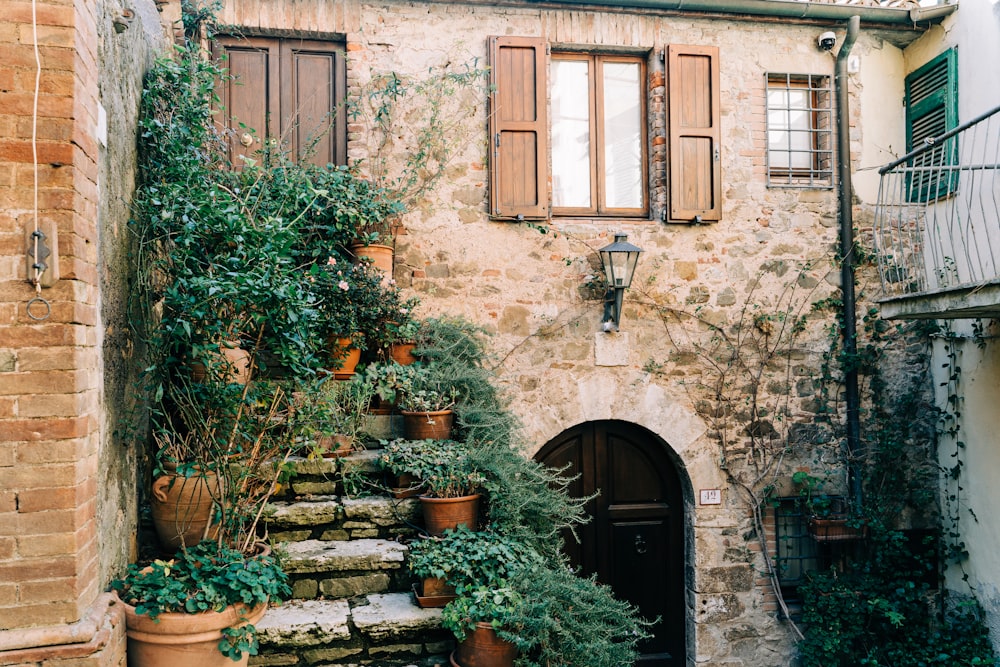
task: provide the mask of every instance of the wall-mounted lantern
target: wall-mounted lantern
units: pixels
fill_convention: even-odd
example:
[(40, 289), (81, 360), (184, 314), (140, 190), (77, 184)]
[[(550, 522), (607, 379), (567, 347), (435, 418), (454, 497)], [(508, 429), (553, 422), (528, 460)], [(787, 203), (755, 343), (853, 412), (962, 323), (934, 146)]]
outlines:
[(599, 250), (607, 282), (608, 290), (605, 296), (605, 308), (602, 323), (603, 330), (607, 332), (618, 331), (624, 291), (629, 287), (632, 281), (640, 253), (642, 249), (627, 242), (627, 234), (616, 233), (614, 242), (604, 247)]

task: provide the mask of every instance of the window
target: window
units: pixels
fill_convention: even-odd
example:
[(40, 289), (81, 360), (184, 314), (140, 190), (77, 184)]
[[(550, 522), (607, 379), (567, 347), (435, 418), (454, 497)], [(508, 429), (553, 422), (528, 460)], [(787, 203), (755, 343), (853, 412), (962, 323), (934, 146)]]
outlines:
[[(221, 92), (226, 128), (232, 130), (229, 143), (232, 156), (249, 155), (260, 148), (259, 142), (271, 138), (281, 139), (295, 159), (304, 159), (321, 166), (328, 164), (346, 164), (346, 121), (342, 107), (346, 96), (346, 73), (343, 44), (333, 41), (263, 37), (224, 37), (215, 42), (215, 57), (227, 59), (225, 64), (233, 78), (222, 86)], [(255, 130), (254, 143), (249, 143), (248, 128)]]
[(804, 583), (806, 574), (821, 569), (829, 564), (829, 558), (822, 554), (820, 546), (808, 533), (808, 518), (798, 498), (780, 498), (774, 508), (774, 561), (783, 597), (789, 600), (798, 599), (798, 586)]
[[(956, 53), (954, 49), (943, 53), (906, 77), (905, 81), (906, 109), (906, 148), (908, 153), (921, 147), (957, 126), (957, 90)], [(946, 168), (958, 164), (958, 140), (956, 136), (913, 158), (907, 178), (907, 202), (927, 202), (952, 193), (958, 188), (958, 170)]]
[(829, 77), (812, 75), (767, 74), (767, 170), (769, 186), (800, 187), (832, 187), (833, 155), (832, 96)]
[[(545, 219), (551, 215), (648, 216), (649, 207), (649, 164), (647, 135), (646, 62), (644, 57), (589, 53), (556, 53), (548, 63), (545, 41), (537, 37), (490, 37), (491, 89), (489, 112), (490, 140), (490, 214), (497, 219)], [(675, 222), (715, 221), (721, 219), (721, 191), (718, 48), (672, 45), (667, 48), (668, 99), (674, 101), (669, 110), (666, 129), (669, 158), (666, 172), (669, 195), (666, 218)]]
[(646, 215), (645, 119), (643, 89), (644, 63), (640, 59), (609, 56), (560, 54), (554, 57), (551, 66), (551, 136), (553, 213), (593, 215)]

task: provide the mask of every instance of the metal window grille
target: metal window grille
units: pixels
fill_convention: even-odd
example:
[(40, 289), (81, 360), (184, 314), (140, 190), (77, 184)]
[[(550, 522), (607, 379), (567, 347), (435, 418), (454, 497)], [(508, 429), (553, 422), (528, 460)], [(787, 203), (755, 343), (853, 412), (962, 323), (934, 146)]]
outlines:
[(781, 498), (775, 507), (775, 564), (782, 593), (788, 599), (798, 599), (797, 587), (804, 582), (806, 573), (819, 570), (827, 564), (828, 559), (824, 557), (821, 547), (808, 533), (808, 518), (797, 498)]
[(814, 75), (773, 74), (766, 75), (767, 163), (768, 186), (831, 189), (833, 185), (833, 146), (834, 142), (832, 105), (833, 95), (831, 76)]

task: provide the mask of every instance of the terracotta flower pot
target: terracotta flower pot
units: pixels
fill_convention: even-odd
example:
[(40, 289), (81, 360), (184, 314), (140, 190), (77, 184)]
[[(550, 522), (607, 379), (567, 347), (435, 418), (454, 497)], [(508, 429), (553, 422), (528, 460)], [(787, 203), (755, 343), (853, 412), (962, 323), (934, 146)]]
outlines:
[[(223, 378), (231, 383), (244, 385), (250, 380), (250, 356), (248, 351), (240, 347), (239, 341), (224, 341), (220, 347), (225, 364)], [(191, 361), (188, 365), (192, 381), (201, 383), (205, 381), (207, 374), (207, 370), (203, 362), (197, 361)]]
[(421, 494), (421, 485), (417, 479), (411, 473), (402, 473), (395, 478), (392, 483), (391, 492), (394, 498), (399, 499), (411, 498)]
[(445, 583), (444, 579), (428, 577), (423, 579), (422, 584), (413, 584), (413, 591), (419, 606), (423, 608), (436, 608), (443, 607), (456, 598), (455, 587)]
[(427, 412), (419, 412), (402, 410), (404, 434), (408, 439), (415, 440), (431, 439), (436, 440), (446, 440), (451, 436), (454, 414), (452, 410), (447, 410)]
[(417, 360), (412, 351), (416, 348), (416, 343), (392, 343), (389, 348), (389, 355), (390, 359), (403, 366), (414, 364)]
[(477, 525), (480, 494), (475, 494), (456, 498), (437, 498), (424, 495), (420, 496), (426, 531), (433, 536), (442, 536), (445, 530), (457, 528), (461, 525), (465, 525), (471, 530), (475, 530)]
[(467, 635), (450, 657), (452, 667), (510, 667), (517, 655), (517, 648), (515, 644), (503, 640), (498, 637), (490, 624), (479, 622), (474, 630)]
[(135, 607), (121, 601), (126, 613), (127, 655), (129, 667), (176, 667), (187, 666), (210, 667), (246, 667), (250, 656), (245, 651), (241, 660), (233, 661), (220, 652), (218, 646), (223, 629), (242, 625), (259, 623), (267, 609), (267, 605), (263, 604), (251, 609), (241, 604), (228, 607), (221, 612), (204, 612), (195, 614), (179, 613), (161, 613), (155, 622), (146, 614), (136, 614)]
[(370, 261), (383, 275), (382, 284), (387, 284), (392, 281), (393, 271), (393, 261), (394, 251), (392, 246), (380, 244), (353, 244), (348, 248), (352, 255), (359, 261)]
[(336, 434), (328, 436), (321, 436), (317, 438), (317, 447), (320, 451), (323, 458), (338, 458), (350, 455), (353, 451), (354, 437), (343, 434)]
[(219, 480), (215, 472), (208, 472), (188, 477), (169, 472), (156, 478), (152, 485), (151, 512), (156, 531), (164, 550), (172, 553), (182, 546), (193, 546), (206, 536), (212, 539), (217, 533), (217, 525), (206, 530), (211, 521), (214, 499), (220, 497)]
[(330, 358), (333, 364), (330, 369), (334, 374), (335, 379), (350, 379), (354, 374), (361, 357), (361, 350), (356, 347), (352, 337), (333, 337), (328, 341)]

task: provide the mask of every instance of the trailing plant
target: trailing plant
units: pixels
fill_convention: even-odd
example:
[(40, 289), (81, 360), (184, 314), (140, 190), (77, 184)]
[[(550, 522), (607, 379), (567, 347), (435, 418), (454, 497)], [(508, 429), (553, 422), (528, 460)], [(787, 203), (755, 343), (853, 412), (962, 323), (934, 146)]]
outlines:
[(653, 621), (640, 619), (632, 605), (616, 598), (610, 588), (594, 579), (577, 576), (564, 561), (551, 560), (509, 581), (512, 590), (521, 597), (521, 603), (510, 607), (498, 632), (499, 637), (512, 641), (529, 641), (529, 646), (517, 660), (518, 667), (574, 667), (581, 664), (590, 667), (617, 667), (635, 664), (639, 643), (649, 637)]

